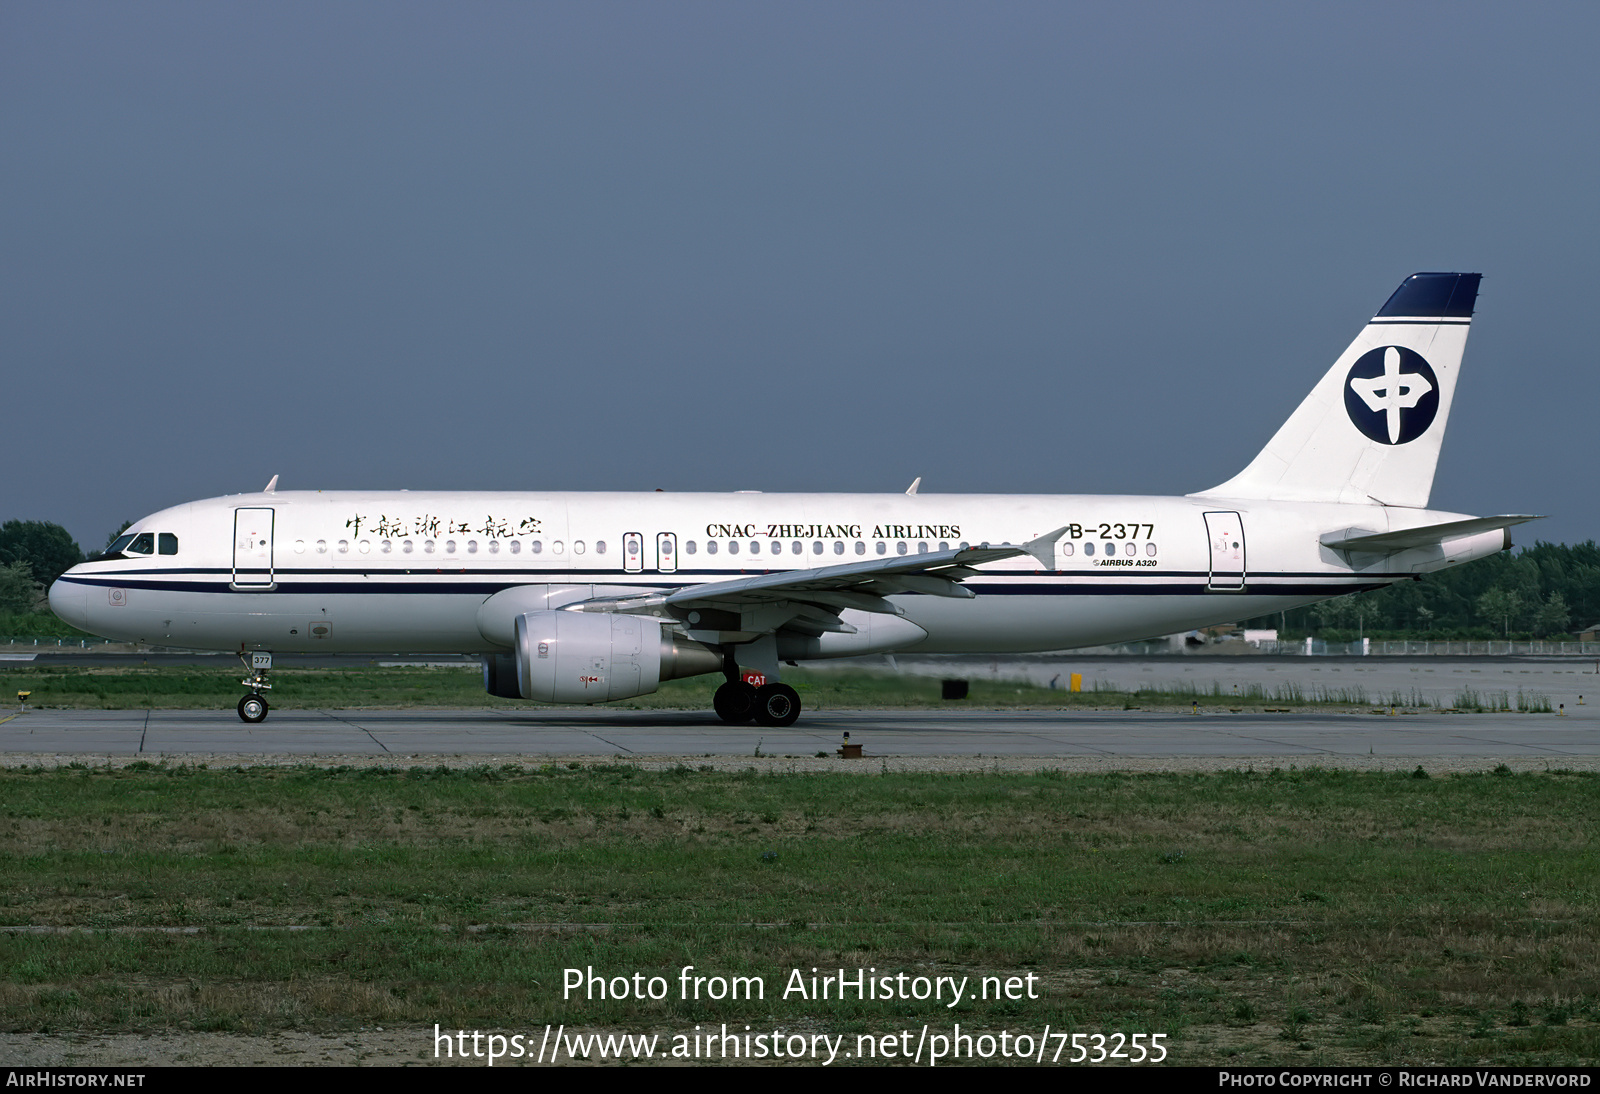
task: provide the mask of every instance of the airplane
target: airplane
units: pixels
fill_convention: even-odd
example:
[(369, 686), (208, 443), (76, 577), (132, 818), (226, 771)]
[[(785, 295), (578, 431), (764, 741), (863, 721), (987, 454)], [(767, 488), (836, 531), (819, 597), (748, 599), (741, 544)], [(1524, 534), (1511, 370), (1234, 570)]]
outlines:
[(70, 625), (117, 640), (238, 653), (249, 669), (237, 713), (248, 723), (265, 719), (273, 652), (397, 651), (479, 654), (489, 695), (559, 704), (594, 704), (652, 693), (666, 679), (722, 674), (712, 705), (724, 722), (790, 726), (802, 712), (799, 694), (781, 681), (784, 665), (871, 653), (1005, 653), (1049, 651), (1136, 640), (1280, 611), (1413, 578), (1510, 548), (1509, 528), (1536, 516), (1474, 517), (1427, 507), (1479, 285), (1479, 273), (1418, 273), (1406, 278), (1251, 463), (1226, 483), (1185, 496), (949, 495), (919, 493), (854, 494), (277, 491), (276, 487), (176, 506), (136, 521), (100, 558), (72, 567), (49, 590), (52, 610)]

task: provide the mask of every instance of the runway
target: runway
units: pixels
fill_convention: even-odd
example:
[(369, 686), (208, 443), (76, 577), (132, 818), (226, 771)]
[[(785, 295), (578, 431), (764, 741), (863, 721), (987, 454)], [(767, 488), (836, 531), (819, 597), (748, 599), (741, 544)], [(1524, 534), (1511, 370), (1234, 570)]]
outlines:
[(692, 757), (833, 760), (846, 731), (869, 759), (1048, 759), (1107, 762), (1199, 760), (1230, 763), (1264, 757), (1306, 764), (1368, 765), (1377, 761), (1518, 759), (1555, 767), (1600, 767), (1600, 707), (1586, 706), (1558, 714), (1295, 714), (1161, 713), (1138, 711), (974, 711), (814, 712), (789, 729), (723, 725), (710, 713), (600, 710), (502, 711), (352, 710), (274, 711), (265, 723), (247, 726), (230, 711), (28, 711), (0, 720), (0, 763), (19, 764), (41, 755), (119, 758), (369, 757), (374, 760), (605, 757), (637, 760)]

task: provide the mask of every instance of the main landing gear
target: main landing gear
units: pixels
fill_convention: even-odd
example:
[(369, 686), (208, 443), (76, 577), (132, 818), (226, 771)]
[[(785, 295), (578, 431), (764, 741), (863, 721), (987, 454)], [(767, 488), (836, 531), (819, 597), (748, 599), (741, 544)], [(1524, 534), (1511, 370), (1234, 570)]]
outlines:
[(746, 724), (752, 721), (765, 726), (780, 728), (793, 725), (798, 718), (802, 708), (799, 696), (793, 688), (781, 683), (769, 683), (758, 688), (747, 682), (740, 680), (726, 683), (718, 688), (713, 698), (713, 705), (718, 717), (730, 724)]
[(764, 726), (781, 728), (793, 725), (801, 714), (802, 704), (795, 689), (777, 681), (757, 687), (742, 679), (730, 656), (724, 670), (728, 680), (715, 691), (712, 704), (719, 718), (730, 724), (746, 724), (752, 721)]
[(239, 654), (250, 675), (241, 681), (242, 685), (251, 689), (250, 693), (241, 699), (237, 707), (240, 718), (247, 723), (258, 723), (264, 721), (270, 708), (262, 692), (272, 688), (268, 678), (271, 667), (271, 653), (266, 650)]

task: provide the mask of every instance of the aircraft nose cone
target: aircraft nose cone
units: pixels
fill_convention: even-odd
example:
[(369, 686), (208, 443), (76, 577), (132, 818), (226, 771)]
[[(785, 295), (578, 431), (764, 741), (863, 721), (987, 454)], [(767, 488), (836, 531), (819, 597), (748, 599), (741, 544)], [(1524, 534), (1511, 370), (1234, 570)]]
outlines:
[(51, 585), (48, 596), (51, 609), (61, 620), (81, 630), (88, 630), (87, 588), (79, 583), (70, 581), (64, 577), (58, 579)]

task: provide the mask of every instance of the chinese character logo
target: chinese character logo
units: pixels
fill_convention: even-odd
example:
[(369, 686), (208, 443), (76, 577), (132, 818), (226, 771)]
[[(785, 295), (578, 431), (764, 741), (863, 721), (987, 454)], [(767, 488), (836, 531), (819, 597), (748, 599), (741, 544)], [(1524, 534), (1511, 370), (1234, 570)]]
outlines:
[(1352, 423), (1368, 438), (1384, 444), (1404, 444), (1422, 435), (1431, 425), (1438, 411), (1439, 387), (1436, 376), (1426, 360), (1414, 351), (1400, 347), (1390, 346), (1371, 350), (1362, 356), (1350, 367), (1345, 386), (1345, 405)]

